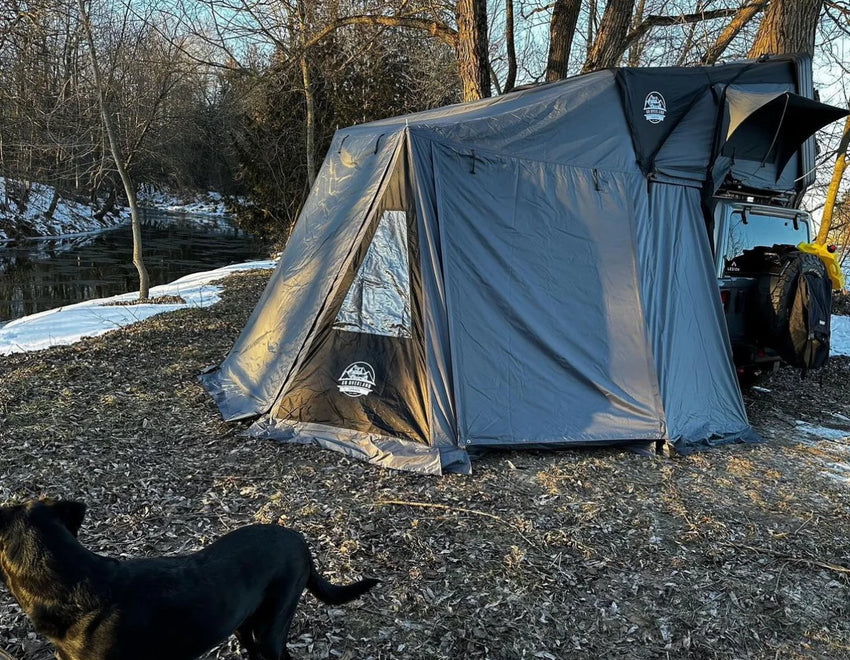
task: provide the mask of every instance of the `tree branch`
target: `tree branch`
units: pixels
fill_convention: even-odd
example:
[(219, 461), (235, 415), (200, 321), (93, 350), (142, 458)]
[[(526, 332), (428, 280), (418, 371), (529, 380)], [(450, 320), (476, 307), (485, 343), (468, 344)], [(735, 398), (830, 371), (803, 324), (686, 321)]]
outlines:
[[(640, 22), (627, 36), (627, 47), (647, 34), (652, 28), (657, 27), (696, 23), (736, 15), (740, 10), (726, 8), (679, 15), (650, 15)], [(767, 0), (758, 0), (752, 4), (766, 5)]]
[(398, 27), (425, 31), (442, 42), (455, 48), (457, 39), (457, 31), (444, 23), (439, 21), (407, 16), (361, 15), (355, 15), (337, 19), (327, 25), (309, 39), (304, 42), (303, 48), (308, 49), (316, 45), (340, 28), (350, 25), (376, 25), (390, 27)]
[(768, 0), (753, 0), (755, 1), (740, 8), (730, 22), (717, 38), (715, 42), (707, 51), (701, 59), (703, 64), (714, 64), (725, 51), (728, 46), (746, 24), (768, 4)]

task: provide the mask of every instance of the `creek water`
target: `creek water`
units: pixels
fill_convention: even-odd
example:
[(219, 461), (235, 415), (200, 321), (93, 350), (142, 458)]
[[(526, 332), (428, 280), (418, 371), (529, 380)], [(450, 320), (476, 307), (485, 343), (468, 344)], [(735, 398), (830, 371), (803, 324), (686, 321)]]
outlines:
[[(129, 224), (92, 235), (26, 241), (0, 248), (0, 326), (15, 318), (85, 300), (138, 290), (138, 274), (132, 263), (132, 235)], [(168, 283), (185, 275), (243, 261), (265, 257), (262, 242), (238, 229), (226, 218), (188, 214), (173, 214), (161, 211), (143, 210), (142, 240), (144, 260), (149, 273), (151, 286)]]

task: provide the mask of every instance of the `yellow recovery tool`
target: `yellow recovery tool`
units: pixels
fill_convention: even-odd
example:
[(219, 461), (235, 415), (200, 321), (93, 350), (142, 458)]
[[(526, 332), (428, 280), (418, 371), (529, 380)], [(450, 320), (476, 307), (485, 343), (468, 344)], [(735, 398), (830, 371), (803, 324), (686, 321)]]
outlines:
[(836, 247), (833, 245), (824, 245), (816, 243), (808, 243), (802, 242), (796, 247), (804, 252), (816, 255), (823, 261), (825, 265), (834, 290), (842, 290), (844, 286), (844, 276), (836, 256)]

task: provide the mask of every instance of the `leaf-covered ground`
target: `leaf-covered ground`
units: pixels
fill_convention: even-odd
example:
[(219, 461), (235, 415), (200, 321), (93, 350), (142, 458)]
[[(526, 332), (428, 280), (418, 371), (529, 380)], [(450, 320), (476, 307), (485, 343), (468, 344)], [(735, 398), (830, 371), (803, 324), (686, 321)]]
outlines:
[[(79, 538), (92, 550), (118, 557), (184, 553), (200, 548), (224, 532), (255, 521), (279, 522), (306, 534), (321, 570), (336, 582), (377, 575), (383, 583), (360, 601), (332, 609), (305, 595), (294, 623), (289, 647), (295, 658), (385, 659), (390, 658), (771, 658), (850, 657), (850, 384), (850, 359), (834, 359), (827, 369), (802, 381), (795, 372), (785, 369), (746, 394), (751, 421), (769, 442), (759, 445), (721, 447), (686, 457), (650, 458), (613, 450), (492, 453), (474, 464), (474, 476), (428, 477), (379, 469), (324, 450), (240, 438), (242, 426), (223, 423), (195, 376), (227, 352), (260, 294), (268, 272), (231, 276), (221, 303), (212, 308), (179, 311), (73, 346), (0, 358), (0, 502), (45, 494), (85, 500), (91, 509)], [(18, 660), (45, 660), (53, 655), (4, 589), (0, 588), (0, 646)], [(207, 657), (239, 658), (233, 639)], [(826, 440), (821, 425), (836, 429)]]

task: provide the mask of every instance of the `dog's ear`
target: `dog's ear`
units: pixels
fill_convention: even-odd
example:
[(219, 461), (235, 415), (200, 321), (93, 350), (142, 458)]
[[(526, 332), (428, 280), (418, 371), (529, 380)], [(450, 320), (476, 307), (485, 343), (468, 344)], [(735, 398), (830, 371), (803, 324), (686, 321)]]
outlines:
[(80, 502), (67, 500), (61, 500), (48, 504), (65, 527), (76, 537), (81, 526), (86, 512), (86, 505)]

